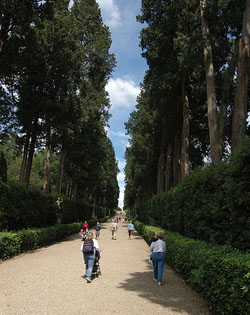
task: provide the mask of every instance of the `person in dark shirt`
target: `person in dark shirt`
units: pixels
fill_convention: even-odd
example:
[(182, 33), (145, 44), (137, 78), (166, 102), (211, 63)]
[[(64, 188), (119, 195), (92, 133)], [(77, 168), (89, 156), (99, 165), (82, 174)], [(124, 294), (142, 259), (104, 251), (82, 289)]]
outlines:
[(101, 226), (99, 222), (98, 221), (95, 227), (96, 235), (96, 239), (98, 239), (99, 238), (100, 240), (100, 232)]

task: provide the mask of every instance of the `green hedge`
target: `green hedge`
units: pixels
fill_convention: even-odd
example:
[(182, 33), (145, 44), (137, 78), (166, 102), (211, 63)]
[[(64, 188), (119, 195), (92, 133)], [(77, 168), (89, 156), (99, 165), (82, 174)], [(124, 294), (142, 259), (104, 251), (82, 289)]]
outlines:
[[(30, 229), (22, 230), (15, 232), (0, 232), (0, 259), (6, 259), (19, 254), (26, 251), (36, 249), (42, 246), (54, 243), (54, 242), (62, 240), (66, 237), (79, 232), (84, 222), (75, 222), (77, 223), (65, 224), (61, 224), (48, 227), (44, 228)], [(97, 221), (102, 222), (107, 221), (109, 217), (105, 217), (100, 219), (92, 219), (88, 220), (89, 226), (91, 227), (95, 225)]]
[(13, 183), (11, 184), (6, 184), (0, 181), (0, 230), (15, 230), (28, 227), (33, 227), (46, 226), (54, 224), (56, 220), (56, 216), (55, 214), (56, 210), (55, 201), (51, 196), (47, 196), (36, 190), (31, 191), (27, 191), (21, 186)]
[(203, 293), (206, 298), (212, 303), (214, 310), (220, 314), (231, 315), (231, 314), (244, 315), (249, 314), (250, 304), (250, 254), (245, 254), (229, 246), (220, 246), (211, 244), (181, 236), (179, 233), (173, 233), (159, 228), (146, 225), (139, 221), (133, 220), (137, 231), (149, 242), (149, 232), (153, 231), (157, 232), (161, 230), (164, 234), (164, 240), (166, 243), (166, 260), (175, 270), (183, 275), (187, 282)]
[[(0, 231), (9, 230), (17, 230), (29, 228), (42, 227), (54, 225), (56, 222), (56, 216), (57, 208), (56, 203), (57, 195), (46, 195), (36, 189), (26, 191), (23, 186), (21, 186), (15, 183), (7, 184), (3, 183), (0, 179)], [(63, 198), (63, 202), (61, 206), (62, 216), (62, 223), (64, 224), (91, 219), (93, 211), (93, 206), (82, 200), (73, 200), (67, 197), (61, 196)], [(105, 209), (101, 207), (95, 207), (95, 215), (102, 218), (105, 214)]]
[(149, 217), (153, 219), (154, 225), (158, 225), (170, 231), (179, 233), (192, 238), (223, 245), (229, 245), (244, 251), (250, 249), (250, 143), (249, 139), (243, 143), (241, 148), (234, 157), (230, 161), (217, 164), (211, 164), (203, 168), (198, 168), (187, 175), (181, 183), (167, 192), (156, 195), (140, 209), (138, 209), (138, 218), (149, 225)]

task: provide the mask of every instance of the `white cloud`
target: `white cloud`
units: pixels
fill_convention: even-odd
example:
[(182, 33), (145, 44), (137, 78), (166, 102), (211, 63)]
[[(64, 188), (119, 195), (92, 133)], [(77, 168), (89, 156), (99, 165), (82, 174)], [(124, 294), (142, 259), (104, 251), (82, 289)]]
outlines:
[(125, 190), (124, 186), (124, 182), (123, 184), (120, 184), (119, 187), (120, 190), (119, 199), (118, 203), (119, 207), (123, 208), (124, 194), (124, 188)]
[(118, 161), (118, 165), (119, 169), (124, 169), (124, 168), (126, 164), (126, 162), (124, 161)]
[(130, 144), (128, 140), (124, 141), (126, 140), (120, 140), (118, 143), (118, 145), (122, 146), (124, 149), (124, 150), (128, 147), (130, 147)]
[(109, 130), (109, 135), (111, 135), (121, 137), (127, 137), (127, 134), (126, 136), (125, 132), (121, 132), (119, 131), (117, 132)]
[(103, 18), (105, 24), (107, 24), (110, 28), (119, 26), (123, 23), (121, 23), (121, 19), (119, 9), (114, 0), (97, 0), (98, 3), (101, 9)]
[(111, 101), (112, 109), (123, 108), (131, 108), (135, 106), (137, 97), (140, 92), (140, 88), (136, 85), (134, 81), (130, 80), (131, 79), (125, 80), (120, 78), (114, 79), (111, 78), (108, 83), (106, 87), (106, 89), (109, 94), (110, 99)]
[(119, 200), (118, 204), (120, 208), (123, 208), (124, 202), (124, 191), (120, 191)]
[(123, 172), (120, 172), (117, 176), (118, 183), (124, 183), (125, 175)]

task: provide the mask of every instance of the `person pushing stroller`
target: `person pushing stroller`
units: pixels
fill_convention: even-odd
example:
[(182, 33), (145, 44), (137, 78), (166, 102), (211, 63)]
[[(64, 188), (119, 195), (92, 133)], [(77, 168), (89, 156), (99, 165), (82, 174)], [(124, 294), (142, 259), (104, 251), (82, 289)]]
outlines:
[(92, 232), (88, 232), (88, 236), (87, 237), (83, 243), (81, 249), (83, 253), (84, 261), (86, 265), (85, 276), (86, 281), (89, 283), (93, 282), (92, 281), (92, 273), (96, 260), (97, 257), (100, 258), (100, 250), (98, 242), (95, 238), (94, 240), (94, 235)]
[(87, 230), (81, 229), (80, 233), (82, 241), (85, 241), (88, 235), (88, 232), (85, 231)]

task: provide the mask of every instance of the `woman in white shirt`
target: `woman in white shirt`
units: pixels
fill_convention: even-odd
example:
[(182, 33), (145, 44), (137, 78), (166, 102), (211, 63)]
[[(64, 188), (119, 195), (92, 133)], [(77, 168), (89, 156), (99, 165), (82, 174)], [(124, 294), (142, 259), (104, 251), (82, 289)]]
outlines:
[(153, 280), (158, 282), (158, 286), (162, 284), (162, 277), (164, 268), (165, 260), (166, 243), (162, 240), (163, 236), (163, 234), (162, 232), (158, 232), (157, 234), (157, 238), (158, 240), (154, 242), (152, 242), (149, 248), (152, 253), (153, 271), (154, 273)]

